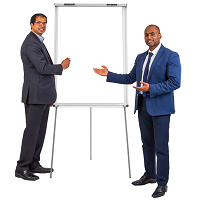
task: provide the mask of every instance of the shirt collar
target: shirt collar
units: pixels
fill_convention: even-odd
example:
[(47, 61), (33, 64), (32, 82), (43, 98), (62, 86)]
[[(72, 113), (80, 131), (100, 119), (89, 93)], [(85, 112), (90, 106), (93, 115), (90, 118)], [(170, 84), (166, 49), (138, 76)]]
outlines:
[(40, 40), (43, 44), (44, 39), (45, 38), (41, 36), (32, 31)]
[(154, 56), (155, 55), (158, 53), (158, 52), (161, 46), (161, 43), (159, 43), (159, 45), (152, 51), (149, 50), (149, 52), (152, 52)]

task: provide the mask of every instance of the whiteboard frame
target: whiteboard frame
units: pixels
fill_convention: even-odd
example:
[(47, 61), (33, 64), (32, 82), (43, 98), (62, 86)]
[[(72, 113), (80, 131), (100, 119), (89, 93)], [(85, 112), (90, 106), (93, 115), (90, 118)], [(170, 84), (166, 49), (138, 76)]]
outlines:
[[(125, 75), (128, 71), (127, 63), (128, 58), (127, 53), (127, 4), (83, 4), (63, 3), (56, 3), (54, 4), (55, 8), (55, 20), (54, 39), (54, 63), (58, 63), (58, 7), (122, 7), (122, 34), (123, 52), (123, 72)], [(120, 103), (58, 103), (57, 100), (54, 104), (55, 107), (60, 106), (80, 107), (127, 107), (129, 106), (128, 101), (128, 86), (124, 84), (123, 88), (124, 94), (124, 102)], [(57, 90), (57, 77), (55, 74), (55, 84)]]

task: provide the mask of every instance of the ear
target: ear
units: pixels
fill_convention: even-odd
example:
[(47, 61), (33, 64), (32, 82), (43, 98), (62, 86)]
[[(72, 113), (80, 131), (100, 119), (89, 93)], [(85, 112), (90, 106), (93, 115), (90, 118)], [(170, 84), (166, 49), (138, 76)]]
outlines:
[(161, 40), (162, 37), (161, 33), (159, 33), (159, 37)]
[(33, 29), (33, 25), (34, 26), (32, 22), (31, 24), (31, 29)]

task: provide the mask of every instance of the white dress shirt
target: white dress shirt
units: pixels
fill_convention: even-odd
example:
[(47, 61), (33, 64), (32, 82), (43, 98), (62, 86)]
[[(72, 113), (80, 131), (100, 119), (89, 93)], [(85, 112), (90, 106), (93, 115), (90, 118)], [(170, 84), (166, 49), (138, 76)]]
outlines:
[[(151, 58), (149, 66), (149, 70), (148, 70), (150, 73), (150, 69), (154, 59), (156, 56), (161, 46), (161, 43), (152, 51), (149, 50), (144, 62), (143, 66), (142, 73), (141, 81), (143, 81), (143, 77), (146, 65), (148, 61), (149, 54), (150, 52), (153, 53), (152, 57)], [(148, 76), (149, 72), (147, 75), (147, 80), (148, 78)], [(140, 92), (140, 94), (143, 94), (143, 92)]]

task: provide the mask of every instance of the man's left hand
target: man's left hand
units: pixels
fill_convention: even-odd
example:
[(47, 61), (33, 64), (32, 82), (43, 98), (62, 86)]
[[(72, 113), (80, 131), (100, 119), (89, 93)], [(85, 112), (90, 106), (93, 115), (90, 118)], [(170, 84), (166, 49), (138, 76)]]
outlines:
[(139, 91), (145, 92), (149, 91), (149, 84), (141, 81), (139, 82), (144, 85), (142, 87), (138, 87), (134, 86), (132, 87)]

